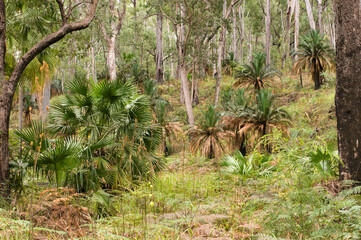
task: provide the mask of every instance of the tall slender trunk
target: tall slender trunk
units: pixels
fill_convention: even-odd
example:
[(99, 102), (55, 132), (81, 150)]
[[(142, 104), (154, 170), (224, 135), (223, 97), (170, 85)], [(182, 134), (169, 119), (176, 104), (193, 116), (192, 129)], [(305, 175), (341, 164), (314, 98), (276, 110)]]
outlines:
[(308, 16), (308, 18), (310, 26), (311, 29), (314, 30), (316, 29), (316, 27), (313, 15), (312, 7), (310, 3), (310, 0), (305, 0), (306, 8)]
[(286, 62), (289, 55), (290, 45), (290, 32), (291, 22), (295, 6), (295, 0), (288, 0), (287, 16), (286, 25), (286, 30), (284, 42), (284, 53), (282, 59), (282, 67), (284, 67), (285, 62)]
[(94, 48), (92, 43), (91, 48), (91, 53), (92, 63), (91, 61), (92, 65), (91, 67), (92, 73), (92, 80), (95, 85), (97, 82), (96, 66), (96, 61)]
[(163, 84), (163, 17), (160, 12), (157, 15), (156, 34), (156, 72), (155, 76), (156, 80), (159, 84)]
[[(171, 48), (172, 46), (172, 38), (173, 40), (170, 29), (169, 21), (167, 21), (167, 29), (168, 33), (169, 45), (168, 47)], [(170, 57), (171, 73), (171, 77), (174, 78), (176, 77), (175, 74), (174, 61), (173, 57)]]
[(323, 0), (317, 0), (318, 8), (318, 29), (321, 34), (325, 33), (324, 32), (322, 17), (323, 10), (322, 1)]
[[(19, 85), (19, 90), (18, 88), (19, 94), (18, 111), (18, 128), (21, 132), (23, 124), (23, 120), (24, 104), (24, 93), (23, 86), (21, 85)], [(19, 152), (21, 156), (22, 148), (22, 143), (20, 142)]]
[(252, 37), (252, 32), (251, 27), (249, 31), (248, 47), (248, 62), (250, 63), (253, 59), (253, 52)]
[(217, 50), (217, 75), (216, 82), (215, 95), (214, 104), (217, 105), (219, 100), (220, 86), (222, 78), (222, 58), (224, 51), (224, 39), (226, 32), (226, 27), (223, 23), (219, 36), (219, 38)]
[(237, 37), (237, 14), (236, 9), (234, 6), (232, 9), (232, 51), (234, 54), (234, 58), (236, 62), (239, 58), (239, 53), (237, 45), (238, 40)]
[(132, 0), (133, 4), (134, 14), (134, 37), (133, 50), (133, 54), (136, 54), (136, 47), (138, 43), (139, 39), (138, 41), (138, 22), (137, 5), (137, 0)]
[(192, 104), (190, 96), (190, 93), (188, 81), (186, 66), (186, 58), (185, 45), (186, 41), (185, 36), (185, 27), (183, 23), (183, 21), (185, 18), (185, 11), (183, 7), (183, 5), (181, 5), (180, 9), (182, 21), (179, 31), (180, 32), (179, 37), (178, 49), (179, 53), (179, 67), (181, 82), (181, 87), (185, 104), (188, 119), (188, 123), (191, 125), (195, 124), (194, 123), (194, 118)]
[(107, 58), (107, 66), (109, 74), (109, 78), (112, 82), (113, 81), (116, 79), (116, 57), (115, 50), (116, 40), (115, 36), (113, 36), (108, 40), (107, 45), (108, 49)]
[(359, 65), (361, 61), (361, 10), (360, 1), (350, 0), (335, 0), (336, 24), (336, 53), (336, 70), (337, 74), (335, 103), (336, 103), (337, 128), (338, 132), (338, 146), (340, 159), (339, 172), (340, 180), (351, 180), (358, 181), (357, 185), (360, 185), (361, 179), (361, 108), (358, 106), (361, 106), (361, 69)]
[(240, 48), (239, 58), (241, 61), (242, 63), (243, 61), (243, 52), (244, 34), (245, 28), (244, 24), (244, 20), (245, 6), (244, 8), (245, 1), (243, 1), (243, 8), (241, 3), (238, 10), (240, 25), (240, 45), (239, 50)]
[[(300, 5), (299, 0), (295, 0), (295, 26), (294, 43), (294, 48), (296, 52), (298, 49), (299, 41), (299, 37), (300, 21)], [(296, 57), (297, 59), (297, 56)]]
[(270, 0), (266, 0), (266, 16), (265, 20), (266, 32), (266, 65), (271, 64), (271, 9)]

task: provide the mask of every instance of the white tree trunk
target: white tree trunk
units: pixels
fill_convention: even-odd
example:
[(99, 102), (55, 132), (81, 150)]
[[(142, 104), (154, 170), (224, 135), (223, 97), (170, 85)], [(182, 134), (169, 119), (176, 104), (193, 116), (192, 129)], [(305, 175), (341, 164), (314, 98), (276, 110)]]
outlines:
[(265, 20), (266, 32), (266, 65), (271, 64), (271, 9), (270, 0), (266, 0), (266, 16)]
[(324, 32), (323, 22), (322, 18), (323, 8), (322, 4), (322, 0), (317, 0), (318, 6), (318, 28), (321, 34), (325, 33)]
[(222, 58), (224, 51), (224, 39), (226, 32), (226, 28), (225, 24), (223, 24), (219, 35), (219, 40), (217, 50), (217, 73), (215, 94), (215, 98), (214, 102), (216, 106), (217, 105), (219, 100), (220, 86), (222, 78)]
[(156, 35), (156, 72), (155, 76), (156, 80), (159, 84), (162, 84), (163, 82), (163, 17), (159, 12), (157, 15)]
[[(296, 0), (295, 7), (295, 26), (294, 43), (294, 48), (296, 52), (298, 49), (299, 41), (299, 37), (300, 21), (300, 5), (299, 0)], [(297, 59), (297, 56), (296, 57)]]
[(237, 44), (238, 40), (237, 39), (237, 16), (236, 9), (234, 6), (232, 9), (232, 51), (234, 54), (235, 60), (238, 60), (239, 56), (239, 54)]
[[(168, 20), (167, 23), (168, 36), (169, 42), (169, 48), (173, 47), (172, 46), (172, 40), (173, 38), (171, 34), (169, 22)], [(171, 71), (171, 77), (174, 78), (175, 78), (175, 72), (174, 61), (173, 57), (168, 58), (170, 59)]]
[(316, 29), (315, 20), (314, 22), (312, 7), (309, 0), (305, 0), (306, 8), (308, 16), (310, 26), (312, 30), (315, 30)]
[(107, 64), (109, 75), (109, 79), (112, 81), (116, 80), (116, 70), (115, 45), (115, 40), (116, 40), (115, 36), (114, 36), (110, 38), (108, 42), (108, 49)]
[(245, 29), (244, 22), (244, 17), (245, 9), (244, 5), (245, 1), (243, 3), (243, 8), (241, 4), (240, 5), (238, 10), (240, 25), (240, 48), (239, 46), (240, 51), (239, 58), (241, 61), (242, 63), (243, 59), (243, 52), (244, 34)]
[(91, 50), (92, 66), (92, 80), (95, 85), (97, 82), (96, 66), (95, 52), (93, 46), (91, 46)]

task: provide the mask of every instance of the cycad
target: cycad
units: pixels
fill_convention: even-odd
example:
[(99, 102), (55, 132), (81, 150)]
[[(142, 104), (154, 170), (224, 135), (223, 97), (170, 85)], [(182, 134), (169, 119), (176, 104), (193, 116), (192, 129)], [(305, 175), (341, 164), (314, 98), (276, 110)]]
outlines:
[(273, 83), (275, 77), (280, 75), (278, 71), (277, 71), (269, 65), (266, 64), (266, 55), (263, 53), (254, 54), (254, 58), (250, 64), (251, 65), (245, 65), (240, 68), (236, 70), (235, 77), (236, 81), (234, 85), (236, 87), (254, 88), (255, 91), (258, 91), (269, 86)]
[(156, 122), (161, 126), (162, 130), (162, 141), (161, 150), (166, 156), (170, 154), (170, 150), (168, 146), (172, 147), (171, 146), (171, 143), (175, 141), (178, 135), (182, 133), (183, 131), (181, 127), (182, 126), (179, 122), (174, 120), (170, 122), (168, 115), (169, 103), (164, 101), (159, 101), (156, 106), (155, 108), (155, 112)]
[(250, 108), (250, 99), (245, 96), (245, 89), (239, 89), (230, 93), (229, 99), (224, 105), (225, 115), (223, 119), (223, 122), (226, 128), (226, 129), (233, 130), (235, 134), (234, 143), (235, 148), (239, 150), (241, 154), (246, 155), (246, 134), (240, 131), (244, 126), (247, 119), (247, 114)]
[(225, 73), (228, 74), (233, 75), (233, 72), (237, 65), (237, 63), (235, 59), (235, 55), (234, 52), (230, 52), (228, 55), (228, 57), (222, 61), (222, 67)]
[(315, 91), (321, 87), (321, 73), (326, 70), (334, 68), (334, 52), (330, 45), (325, 42), (324, 36), (315, 30), (311, 30), (310, 32), (303, 36), (299, 45), (299, 50), (294, 53), (298, 58), (294, 65), (294, 70), (298, 73), (303, 70), (307, 67), (312, 75), (312, 79), (315, 84)]
[(223, 129), (223, 125), (221, 125), (221, 114), (216, 111), (215, 107), (209, 106), (207, 111), (203, 112), (203, 118), (200, 124), (197, 125), (188, 131), (188, 135), (191, 137), (190, 150), (195, 154), (199, 151), (201, 155), (202, 155), (211, 159), (219, 156), (225, 151), (223, 142), (229, 137), (233, 136), (233, 133), (229, 131)]
[(262, 90), (257, 93), (256, 103), (253, 107), (249, 108), (244, 112), (243, 117), (244, 120), (242, 128), (238, 132), (239, 135), (249, 136), (248, 141), (252, 143), (257, 140), (268, 134), (272, 133), (273, 129), (279, 129), (286, 133), (288, 132), (287, 129), (291, 122), (291, 118), (289, 114), (284, 110), (280, 108), (275, 107), (271, 91), (269, 90)]

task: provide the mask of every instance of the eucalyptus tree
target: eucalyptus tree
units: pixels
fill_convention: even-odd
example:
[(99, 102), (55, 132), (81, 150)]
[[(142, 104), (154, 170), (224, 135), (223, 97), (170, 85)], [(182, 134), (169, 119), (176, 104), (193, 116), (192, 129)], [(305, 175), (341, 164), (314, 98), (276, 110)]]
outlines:
[(99, 10), (103, 10), (104, 17), (98, 17), (98, 23), (104, 38), (106, 42), (107, 48), (107, 66), (109, 73), (109, 77), (113, 82), (116, 78), (116, 40), (118, 36), (123, 25), (126, 13), (126, 0), (118, 1), (110, 0), (102, 2), (102, 8)]
[[(7, 196), (10, 192), (8, 181), (9, 179), (9, 160), (10, 156), (9, 151), (9, 123), (13, 97), (22, 74), (29, 63), (39, 54), (51, 45), (61, 40), (69, 33), (87, 28), (90, 24), (95, 16), (98, 3), (98, 0), (82, 1), (80, 3), (76, 4), (71, 1), (56, 0), (53, 4), (55, 9), (57, 8), (58, 21), (55, 21), (51, 33), (43, 35), (26, 53), (20, 56), (8, 79), (5, 75), (6, 42), (7, 36), (7, 21), (5, 0), (1, 0), (0, 3), (0, 182), (2, 195)], [(79, 14), (80, 11), (84, 12), (80, 17)], [(43, 4), (47, 4), (49, 2), (42, 2)], [(15, 4), (13, 1), (8, 4)]]

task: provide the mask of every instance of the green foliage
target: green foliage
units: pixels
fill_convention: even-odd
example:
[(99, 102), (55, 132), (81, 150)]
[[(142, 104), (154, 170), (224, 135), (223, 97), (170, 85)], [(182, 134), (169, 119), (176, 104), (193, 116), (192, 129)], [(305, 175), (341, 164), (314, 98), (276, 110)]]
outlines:
[(253, 88), (256, 92), (273, 84), (273, 79), (281, 74), (271, 66), (266, 64), (266, 53), (257, 53), (253, 56), (254, 58), (249, 65), (245, 65), (240, 68), (236, 70), (235, 77), (236, 81), (234, 85), (236, 87), (240, 86), (248, 88)]
[(215, 107), (209, 105), (207, 111), (203, 112), (203, 117), (200, 123), (195, 126), (186, 133), (191, 137), (190, 149), (194, 153), (200, 152), (202, 156), (205, 156), (211, 158), (218, 157), (223, 153), (224, 149), (223, 141), (228, 137), (232, 136), (232, 133), (223, 129), (223, 127), (220, 123), (221, 119), (221, 113), (217, 112)]

